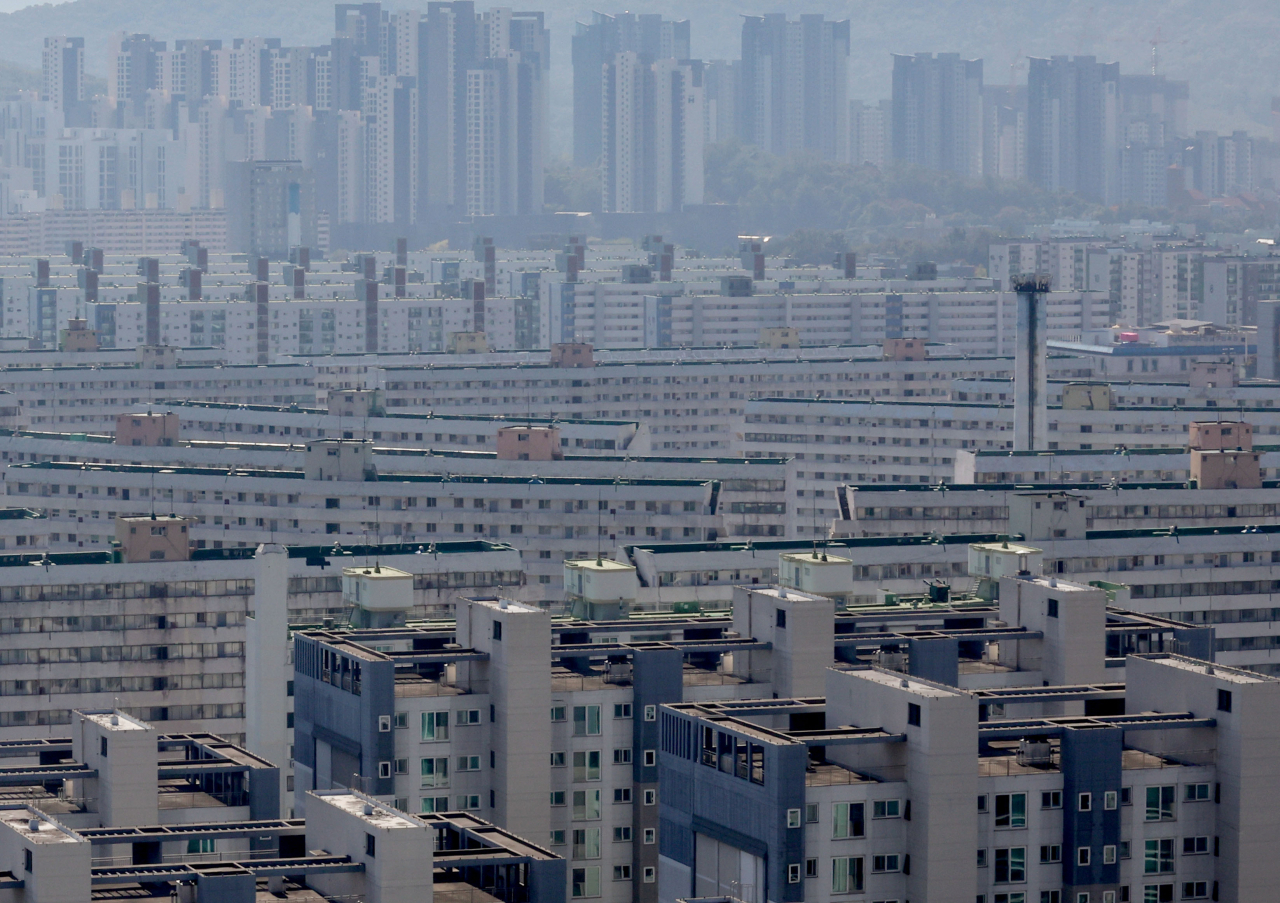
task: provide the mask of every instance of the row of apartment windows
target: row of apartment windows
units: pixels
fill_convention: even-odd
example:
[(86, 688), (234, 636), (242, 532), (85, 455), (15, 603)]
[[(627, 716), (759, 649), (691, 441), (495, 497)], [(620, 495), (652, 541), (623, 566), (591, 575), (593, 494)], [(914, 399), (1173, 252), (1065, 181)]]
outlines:
[(117, 615), (17, 618), (0, 618), (0, 634), (70, 632), (89, 632), (146, 629), (177, 629), (201, 627), (216, 627), (239, 626), (244, 622), (244, 612), (191, 612), (163, 615)]
[(219, 643), (199, 643), (160, 645), (72, 647), (50, 648), (8, 649), (0, 650), (0, 665), (19, 664), (69, 663), (227, 658), (243, 656), (243, 643), (235, 642)]
[(166, 691), (172, 690), (240, 688), (244, 686), (244, 675), (237, 673), (206, 673), (132, 677), (90, 677), (78, 678), (0, 681), (0, 696), (44, 695), (117, 692)]
[(131, 583), (0, 586), (0, 603), (9, 602), (116, 599), (141, 599), (199, 597), (244, 596), (253, 594), (254, 579), (171, 581), (160, 583)]
[[(121, 708), (122, 712), (148, 722), (187, 720), (238, 719), (244, 718), (244, 705), (240, 703), (136, 707)], [(71, 709), (45, 709), (36, 711), (14, 711), (0, 712), (0, 728), (60, 725), (70, 725)], [(222, 734), (230, 739), (232, 735)]]

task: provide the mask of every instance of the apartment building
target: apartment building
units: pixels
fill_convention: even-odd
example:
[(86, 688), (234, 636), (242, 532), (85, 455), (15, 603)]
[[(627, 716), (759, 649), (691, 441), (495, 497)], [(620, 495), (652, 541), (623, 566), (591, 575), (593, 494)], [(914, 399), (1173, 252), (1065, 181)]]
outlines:
[(436, 459), (446, 466), (378, 472), (371, 442), (315, 439), (307, 444), (305, 464), (301, 469), (257, 468), (236, 462), (250, 455), (230, 448), (215, 466), (111, 463), (87, 464), (71, 461), (10, 464), (5, 476), (11, 504), (36, 498), (49, 521), (51, 549), (105, 549), (112, 540), (114, 516), (156, 512), (192, 518), (190, 535), (196, 549), (248, 548), (280, 539), (364, 544), (388, 541), (426, 544), (465, 537), (509, 541), (526, 553), (529, 581), (556, 597), (563, 558), (588, 556), (627, 536), (655, 541), (712, 540), (723, 536), (784, 535), (779, 519), (786, 507), (787, 467), (785, 461), (756, 463), (733, 459), (707, 464), (686, 459), (604, 459), (492, 461), (477, 474), (463, 459)]
[[(1014, 689), (969, 690), (872, 666), (842, 665), (827, 671), (825, 698), (661, 706), (661, 851), (659, 900), (728, 895), (749, 900), (838, 900), (861, 893), (872, 899), (1099, 901), (1201, 899), (1244, 901), (1266, 896), (1274, 880), (1268, 812), (1276, 793), (1268, 773), (1245, 764), (1275, 743), (1270, 725), (1280, 698), (1277, 680), (1173, 653), (1129, 655), (1123, 687), (1053, 683)], [(1061, 584), (1038, 604), (1054, 619), (1077, 606), (1075, 587)], [(1019, 715), (996, 716), (1006, 705)]]
[[(253, 903), (260, 891), (280, 900), (315, 900), (318, 894), (386, 899), (391, 894), (465, 893), (484, 901), (555, 900), (564, 899), (564, 863), (547, 851), (462, 812), (422, 818), (402, 814), (357, 791), (339, 790), (311, 795), (311, 819), (282, 819), (275, 765), (212, 734), (161, 734), (155, 726), (114, 709), (75, 711), (68, 737), (9, 740), (4, 747), (7, 802), (0, 810), (0, 851), (11, 878), (7, 890), (28, 903), (152, 896)], [(481, 854), (502, 885), (490, 894), (466, 884), (480, 876), (457, 869), (457, 864)]]
[(1274, 524), (1279, 513), (1275, 481), (1253, 488), (1204, 490), (1187, 486), (1185, 482), (1056, 483), (1031, 481), (889, 488), (877, 484), (844, 486), (839, 490), (840, 517), (830, 525), (834, 536), (880, 536), (949, 535), (973, 532), (1021, 535), (1030, 541), (1080, 535), (1089, 530), (1111, 530), (1204, 527), (1238, 530), (1244, 525)]
[(21, 407), (21, 422), (37, 429), (58, 432), (78, 432), (114, 430), (117, 417), (139, 405), (176, 400), (207, 400), (237, 404), (314, 405), (315, 399), (313, 368), (301, 363), (241, 367), (202, 363), (184, 364), (175, 348), (146, 346), (135, 353), (137, 362), (54, 366), (10, 366), (1, 372), (0, 383)]
[[(1054, 635), (1009, 615), (1006, 627), (994, 623), (1008, 613), (980, 598), (935, 592), (908, 605), (841, 610), (829, 590), (838, 586), (820, 565), (840, 571), (842, 562), (797, 555), (786, 561), (794, 585), (739, 586), (734, 594), (731, 614), (625, 616), (617, 621), (551, 620), (540, 610), (500, 599), (473, 599), (459, 609), (456, 624), (408, 625), (394, 619), (367, 630), (306, 630), (294, 636), (296, 806), (309, 788), (366, 780), (377, 797), (415, 812), (455, 806), (472, 809), (513, 831), (548, 831), (551, 848), (569, 859), (571, 897), (627, 899), (635, 887), (643, 900), (661, 897), (659, 867), (672, 827), (659, 808), (660, 707), (666, 704), (771, 706), (776, 697), (820, 695), (826, 670), (835, 660), (891, 662), (912, 673), (958, 671), (966, 685), (1039, 685), (1041, 678), (1102, 680), (1104, 655), (1122, 667), (1124, 649), (1140, 646), (1163, 650), (1203, 644), (1209, 631), (1107, 609), (1104, 591), (1087, 590), (1091, 616), (1072, 621), (1072, 635)], [(611, 614), (631, 575), (628, 568), (590, 560), (570, 564), (585, 580), (577, 597), (591, 612)], [(360, 593), (365, 600), (394, 596), (385, 583)], [(965, 637), (963, 655), (932, 644)], [(998, 640), (1005, 662), (984, 642)]]
[[(318, 394), (347, 389), (382, 388), (387, 410), (393, 413), (445, 413), (583, 419), (633, 419), (647, 426), (654, 453), (726, 451), (736, 446), (732, 425), (749, 399), (763, 397), (898, 398), (945, 398), (953, 379), (984, 373), (1012, 374), (1012, 358), (947, 356), (903, 340), (882, 345), (814, 348), (692, 349), (684, 351), (591, 351), (590, 366), (580, 366), (553, 350), (550, 362), (541, 354), (476, 357), (423, 366), (419, 359), (376, 356), (315, 359)], [(1054, 359), (1055, 372), (1078, 375), (1069, 361)]]
[[(1215, 648), (1221, 662), (1265, 673), (1278, 672), (1275, 595), (1280, 589), (1280, 556), (1273, 553), (1275, 525), (1245, 525), (1238, 516), (1233, 527), (1134, 527), (1088, 530), (1056, 536), (1062, 523), (1051, 521), (1044, 537), (1034, 540), (1034, 551), (1043, 557), (1045, 572), (1083, 583), (1094, 582), (1109, 586), (1117, 605), (1189, 624), (1220, 624)], [(814, 542), (754, 540), (740, 543), (681, 543), (622, 546), (614, 559), (636, 566), (639, 583), (637, 606), (650, 610), (689, 610), (721, 608), (728, 602), (736, 584), (768, 584), (779, 579), (779, 554), (813, 551)], [(1006, 533), (928, 534), (834, 538), (821, 544), (827, 553), (851, 562), (852, 582), (846, 592), (854, 605), (867, 605), (898, 593), (915, 594), (927, 583), (970, 586), (970, 545), (999, 549), (1022, 535)], [(1056, 487), (1041, 501), (1047, 505), (1059, 500)]]
[[(72, 710), (116, 705), (128, 714), (179, 732), (212, 732), (234, 740), (245, 734), (245, 623), (255, 609), (261, 568), (252, 549), (188, 550), (187, 521), (180, 517), (147, 515), (102, 528), (123, 543), (117, 551), (59, 553), (11, 551), (0, 558), (6, 574), (0, 644), (0, 739), (58, 735), (67, 730)], [(428, 546), (336, 544), (284, 548), (279, 594), (286, 621), (314, 624), (348, 615), (341, 590), (340, 566), (378, 560), (413, 574), (412, 610), (417, 617), (437, 616), (450, 610), (458, 593), (503, 592), (520, 597), (522, 578), (520, 552), (498, 543), (441, 541)]]
[[(1011, 481), (1031, 463), (1032, 483), (1062, 478), (1062, 471), (1048, 477), (1059, 455), (1082, 468), (1071, 478), (1093, 483), (1141, 470), (1146, 480), (1175, 480), (1181, 471), (1194, 422), (1208, 422), (1227, 413), (1221, 408), (1205, 406), (1138, 406), (1104, 409), (1071, 402), (1047, 409), (1047, 447), (1024, 454), (1014, 451), (1014, 400), (1011, 384), (1007, 393), (997, 391), (989, 401), (936, 404), (911, 400), (762, 398), (746, 401), (742, 418), (734, 423), (735, 449), (745, 456), (791, 456), (795, 467), (797, 502), (795, 511), (797, 536), (826, 534), (823, 525), (836, 516), (836, 483), (930, 484), (977, 481), (980, 467), (984, 480)], [(1277, 410), (1262, 403), (1256, 407), (1238, 405), (1231, 414), (1232, 422), (1244, 417), (1261, 435), (1280, 428)], [(1131, 449), (1144, 449), (1146, 454), (1125, 456)], [(1102, 464), (1108, 453), (1117, 459)]]
[(499, 415), (387, 412), (377, 390), (353, 390), (329, 393), (325, 407), (304, 407), (296, 405), (246, 405), (220, 402), (184, 401), (150, 408), (178, 415), (182, 436), (189, 441), (225, 441), (253, 437), (262, 442), (307, 440), (318, 438), (366, 439), (385, 446), (429, 448), (456, 451), (499, 451), (499, 434), (518, 426), (558, 431), (561, 450), (571, 455), (648, 454), (650, 449), (648, 424), (617, 419), (583, 421)]

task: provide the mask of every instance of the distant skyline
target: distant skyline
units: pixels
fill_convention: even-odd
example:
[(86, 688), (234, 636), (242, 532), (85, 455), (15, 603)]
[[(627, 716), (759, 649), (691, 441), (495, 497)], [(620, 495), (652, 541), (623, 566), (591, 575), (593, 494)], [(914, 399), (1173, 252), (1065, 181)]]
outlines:
[[(948, 52), (984, 59), (987, 84), (1026, 83), (1026, 55), (1094, 54), (1101, 60), (1119, 62), (1125, 75), (1149, 71), (1152, 40), (1160, 28), (1160, 73), (1191, 82), (1189, 127), (1222, 131), (1245, 128), (1256, 134), (1272, 134), (1271, 98), (1280, 94), (1280, 17), (1262, 0), (1225, 0), (1207, 22), (1191, 9), (1153, 0), (1120, 3), (1101, 0), (1069, 0), (1051, 7), (1017, 0), (986, 0), (961, 7), (932, 0), (898, 4), (885, 0), (866, 0), (858, 5), (832, 0), (796, 0), (792, 2), (713, 0), (679, 4), (666, 0), (631, 0), (615, 3), (557, 1), (514, 5), (545, 10), (552, 37), (551, 116), (553, 154), (569, 153), (572, 116), (570, 41), (575, 22), (588, 20), (592, 11), (654, 13), (691, 20), (691, 52), (699, 60), (730, 59), (740, 56), (740, 15), (786, 10), (790, 15), (813, 12), (851, 20), (850, 98), (874, 102), (890, 96), (891, 53)], [(141, 4), (132, 0), (70, 0), (57, 4), (24, 5), (14, 0), (0, 0), (0, 60), (38, 69), (41, 39), (54, 33), (86, 37), (86, 66), (90, 75), (104, 76), (107, 33), (115, 29), (149, 32), (162, 41), (190, 37), (272, 36), (294, 45), (314, 45), (328, 41), (333, 5), (325, 0), (284, 0), (273, 5), (247, 6), (232, 0), (173, 0)], [(383, 3), (388, 10), (426, 7), (426, 0)]]

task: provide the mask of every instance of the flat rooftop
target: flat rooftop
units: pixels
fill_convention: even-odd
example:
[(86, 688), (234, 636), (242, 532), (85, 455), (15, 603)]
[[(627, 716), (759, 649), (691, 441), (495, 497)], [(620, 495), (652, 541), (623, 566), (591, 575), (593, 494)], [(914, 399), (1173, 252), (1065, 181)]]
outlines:
[(382, 828), (411, 829), (420, 829), (424, 827), (420, 821), (412, 817), (372, 799), (350, 793), (342, 792), (310, 791), (328, 803), (350, 814), (358, 816), (369, 825)]

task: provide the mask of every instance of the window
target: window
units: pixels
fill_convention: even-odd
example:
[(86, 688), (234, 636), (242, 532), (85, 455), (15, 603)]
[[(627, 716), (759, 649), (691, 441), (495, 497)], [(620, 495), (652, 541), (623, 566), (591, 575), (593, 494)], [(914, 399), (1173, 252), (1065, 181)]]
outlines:
[(1217, 692), (1217, 710), (1229, 713), (1232, 711), (1232, 691), (1219, 689)]
[(614, 717), (620, 719), (632, 717), (632, 704), (628, 703), (622, 703), (613, 705)]
[[(644, 883), (656, 883), (656, 868), (651, 866), (647, 866), (643, 868), (642, 879)], [(789, 866), (789, 870), (794, 869), (798, 870), (799, 866)], [(797, 878), (797, 882), (792, 883), (799, 883)]]
[(1193, 881), (1191, 882), (1183, 882), (1182, 889), (1182, 899), (1186, 900), (1207, 898), (1209, 895), (1209, 885), (1207, 881)]
[(900, 800), (881, 800), (873, 802), (873, 813), (872, 817), (875, 819), (884, 818), (895, 818), (900, 817)]
[(817, 824), (820, 818), (818, 803), (806, 803), (805, 808), (805, 822), (808, 824)]
[(457, 809), (465, 811), (480, 810), (480, 797), (477, 793), (472, 795), (459, 795), (456, 799)]
[(596, 736), (601, 734), (600, 705), (582, 705), (573, 707), (573, 736)]
[(1058, 890), (1046, 890), (1040, 892), (1040, 903), (1061, 903), (1061, 892)]
[(643, 791), (643, 804), (647, 806), (656, 805), (657, 799), (657, 790), (647, 789)]
[(1162, 884), (1160, 885), (1145, 885), (1143, 889), (1143, 903), (1173, 903), (1174, 899), (1174, 884)]
[(378, 764), (378, 776), (382, 779), (389, 779), (392, 775), (392, 765), (391, 761), (380, 761)]
[(630, 842), (632, 839), (632, 826), (615, 826), (613, 829), (613, 842)]
[(370, 857), (376, 857), (376, 840), (374, 836), (366, 833), (365, 838), (365, 854)]
[(1089, 866), (1091, 862), (1091, 848), (1086, 846), (1077, 848), (1077, 865), (1083, 867)]
[(901, 871), (901, 858), (900, 854), (880, 854), (872, 857), (872, 873), (878, 873), (897, 872)]
[(909, 725), (916, 726), (921, 726), (921, 709), (919, 705), (914, 703), (908, 703), (908, 711), (907, 720)]
[(1104, 809), (1109, 810), (1115, 810), (1118, 806), (1118, 793), (1115, 791), (1106, 791), (1104, 794)]
[(618, 748), (613, 751), (613, 758), (614, 764), (631, 764), (632, 760), (632, 750), (628, 748)]
[(407, 729), (408, 723), (408, 712), (395, 712), (393, 718), (393, 724), (395, 729)]
[(567, 757), (565, 751), (554, 751), (549, 754), (550, 758), (550, 767), (565, 767), (567, 764)]
[(1059, 601), (1050, 597), (1047, 601), (1047, 616), (1051, 618), (1059, 618)]
[(646, 705), (644, 711), (644, 720), (648, 722), (652, 722), (656, 721), (656, 705)]
[(591, 751), (574, 751), (573, 756), (573, 781), (577, 782), (588, 781), (599, 781), (601, 777), (600, 769), (601, 765), (599, 751), (593, 750)]
[(984, 794), (977, 797), (977, 811), (980, 813), (984, 813), (988, 812), (988, 796)]
[(987, 850), (983, 848), (976, 851), (976, 867), (981, 868), (986, 868), (988, 864), (987, 859)]
[(1061, 846), (1056, 844), (1051, 845), (1042, 845), (1040, 848), (1040, 862), (1046, 864), (1059, 863), (1061, 860)]
[(1206, 801), (1210, 799), (1210, 785), (1206, 783), (1185, 784), (1184, 791), (1184, 801)]
[(1117, 849), (1115, 845), (1104, 845), (1103, 850), (1103, 864), (1108, 865), (1115, 864), (1117, 857)]
[(785, 629), (787, 625), (787, 612), (783, 609), (776, 609), (776, 614), (775, 623), (778, 628)]
[(1175, 786), (1170, 785), (1152, 786), (1146, 788), (1146, 801), (1145, 822), (1174, 820), (1174, 808)]
[(394, 760), (394, 773), (397, 775), (406, 775), (409, 773), (408, 758), (398, 758)]
[(576, 868), (571, 869), (571, 897), (578, 898), (597, 897), (601, 895), (600, 884), (600, 869), (597, 865), (588, 867)]
[(601, 816), (601, 792), (598, 788), (591, 790), (573, 790), (573, 820), (598, 820)]
[(426, 814), (441, 812), (445, 812), (450, 810), (449, 797), (443, 796), (441, 797), (426, 797), (420, 799), (420, 812)]
[(492, 637), (494, 641), (502, 641), (502, 633), (503, 623), (500, 621), (494, 621), (492, 625)]
[(552, 706), (550, 710), (550, 720), (553, 722), (562, 722), (566, 721), (566, 707), (562, 705), (560, 706)]
[(647, 767), (651, 767), (656, 766), (656, 750), (644, 750), (644, 765)]
[(815, 858), (809, 858), (805, 860), (805, 878), (813, 878), (818, 876), (818, 860)]
[(1044, 809), (1057, 809), (1062, 807), (1062, 791), (1046, 791), (1041, 793), (1041, 807)]
[(614, 788), (614, 803), (630, 803), (632, 800), (632, 788), (628, 787), (622, 788)]
[(833, 817), (833, 824), (832, 839), (843, 839), (865, 836), (864, 811), (864, 803), (846, 803), (834, 803), (832, 807)]
[(798, 828), (802, 826), (802, 810), (798, 808), (792, 808), (787, 810), (786, 814), (787, 818), (787, 826), (789, 829), (794, 828)]
[(788, 883), (795, 884), (800, 883), (801, 879), (801, 868), (800, 864), (787, 864), (787, 877)]
[(994, 802), (994, 824), (996, 828), (1026, 828), (1026, 793), (1009, 793), (1007, 794), (996, 794)]
[(613, 881), (629, 881), (631, 878), (631, 865), (615, 865), (613, 868)]
[[(457, 771), (464, 772), (479, 771), (481, 768), (481, 757), (478, 755), (470, 756), (458, 756), (455, 765)], [(554, 765), (554, 759), (555, 753), (552, 753), (553, 760), (552, 764)], [(562, 760), (560, 764), (564, 765)], [(563, 752), (559, 755), (563, 756)]]
[(1078, 794), (1078, 811), (1083, 812), (1091, 811), (1092, 805), (1092, 794), (1087, 792)]
[(1010, 848), (996, 848), (994, 862), (995, 872), (994, 879), (996, 883), (1020, 883), (1026, 881), (1026, 859), (1024, 847), (1014, 847)]
[(646, 845), (652, 845), (656, 843), (656, 828), (644, 828), (642, 834), (642, 842)]
[(1147, 840), (1144, 844), (1144, 874), (1166, 874), (1174, 871), (1174, 842), (1172, 838), (1160, 838), (1162, 839)]
[(449, 737), (449, 714), (446, 710), (436, 712), (423, 712), (421, 718), (421, 739), (425, 742), (440, 742), (447, 741)]
[(1209, 849), (1208, 840), (1208, 836), (1183, 837), (1182, 855), (1203, 855), (1208, 853)]
[(1026, 903), (1026, 896), (1024, 892), (1014, 892), (1010, 893), (998, 893), (993, 895), (993, 899), (994, 903)]
[(378, 715), (378, 726), (379, 732), (390, 732), (392, 729), (392, 716), (388, 715)]
[(456, 724), (462, 726), (473, 725), (477, 725), (481, 723), (481, 714), (479, 709), (472, 709), (468, 710), (458, 710), (456, 713)]
[(833, 859), (831, 893), (858, 893), (864, 890), (864, 869), (862, 857), (838, 857)]
[(447, 757), (430, 757), (420, 759), (421, 787), (445, 787), (449, 786), (448, 767), (449, 761)]
[(550, 806), (554, 807), (566, 805), (566, 791), (550, 791)]
[(572, 859), (597, 859), (601, 857), (601, 832), (599, 828), (584, 828), (572, 830)]

